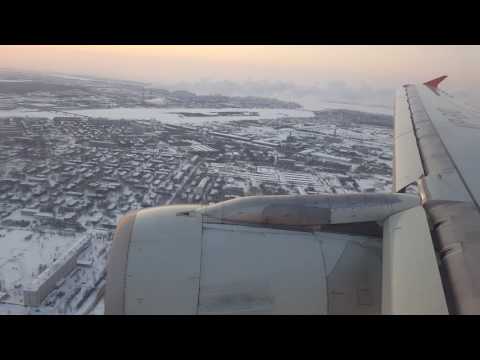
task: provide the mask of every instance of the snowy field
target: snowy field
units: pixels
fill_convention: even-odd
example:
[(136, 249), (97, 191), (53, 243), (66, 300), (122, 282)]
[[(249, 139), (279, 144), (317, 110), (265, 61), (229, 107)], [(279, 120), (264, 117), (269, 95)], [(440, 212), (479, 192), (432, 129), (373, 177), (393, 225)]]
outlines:
[(38, 276), (39, 266), (44, 265), (50, 266), (54, 259), (58, 258), (69, 248), (85, 234), (81, 234), (69, 236), (51, 232), (42, 233), (15, 228), (0, 228), (0, 276), (4, 283), (6, 288), (12, 290), (17, 285), (28, 285)]

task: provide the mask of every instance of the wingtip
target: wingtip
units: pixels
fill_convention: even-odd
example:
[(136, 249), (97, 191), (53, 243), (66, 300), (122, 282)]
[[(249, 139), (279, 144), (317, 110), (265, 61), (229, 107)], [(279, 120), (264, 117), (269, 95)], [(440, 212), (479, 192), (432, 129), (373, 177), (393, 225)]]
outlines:
[(443, 76), (430, 80), (424, 83), (424, 85), (428, 86), (432, 88), (437, 89), (439, 84), (445, 79), (447, 78), (447, 75), (443, 75)]

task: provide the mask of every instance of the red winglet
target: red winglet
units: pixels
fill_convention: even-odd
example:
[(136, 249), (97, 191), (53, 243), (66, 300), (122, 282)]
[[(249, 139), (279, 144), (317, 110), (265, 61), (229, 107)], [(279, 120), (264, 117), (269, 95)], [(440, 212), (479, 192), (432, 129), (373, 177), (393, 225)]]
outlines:
[(435, 89), (437, 89), (438, 85), (448, 76), (445, 75), (440, 77), (439, 77), (429, 81), (425, 82), (424, 85), (431, 87)]

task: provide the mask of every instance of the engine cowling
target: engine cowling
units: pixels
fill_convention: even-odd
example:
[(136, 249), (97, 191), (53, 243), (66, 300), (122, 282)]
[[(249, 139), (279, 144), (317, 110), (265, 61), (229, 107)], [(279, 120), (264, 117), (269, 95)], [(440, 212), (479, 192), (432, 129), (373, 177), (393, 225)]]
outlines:
[(208, 206), (190, 205), (175, 205), (141, 210), (127, 214), (118, 223), (108, 264), (105, 303), (106, 314), (316, 314), (339, 313), (379, 313), (381, 309), (381, 223), (391, 215), (419, 205), (421, 200), (416, 196), (403, 194), (346, 194), (338, 195), (245, 197)]

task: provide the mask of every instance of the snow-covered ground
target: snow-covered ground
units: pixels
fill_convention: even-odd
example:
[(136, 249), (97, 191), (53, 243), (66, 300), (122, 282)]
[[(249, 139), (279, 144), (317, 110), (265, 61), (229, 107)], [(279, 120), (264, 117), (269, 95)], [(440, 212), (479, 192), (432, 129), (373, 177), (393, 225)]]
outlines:
[(37, 111), (29, 109), (25, 109), (17, 108), (19, 109), (7, 110), (0, 110), (0, 118), (17, 117), (21, 117), (44, 118), (52, 118), (60, 116), (67, 116), (65, 115), (55, 111)]
[[(71, 246), (83, 236), (83, 234), (73, 235), (69, 236), (52, 232), (41, 233), (15, 228), (0, 228), (0, 278), (4, 283), (10, 294), (15, 294), (14, 287), (20, 285), (24, 286), (30, 284), (38, 275), (39, 266), (44, 265), (48, 266), (52, 263), (53, 259), (59, 258), (65, 250)], [(21, 301), (21, 291), (17, 299), (10, 300), (17, 303)]]
[[(307, 110), (271, 109), (114, 108), (110, 109), (68, 110), (70, 114), (113, 119), (135, 119), (147, 128), (160, 129), (158, 147), (145, 148), (139, 136), (140, 151), (126, 151), (126, 155), (116, 147), (82, 149), (84, 164), (63, 169), (76, 179), (92, 174), (99, 169), (110, 171), (100, 181), (104, 184), (111, 184), (113, 180), (126, 178), (123, 186), (107, 195), (108, 208), (100, 207), (97, 202), (78, 216), (77, 222), (88, 232), (69, 237), (48, 231), (44, 234), (21, 228), (0, 228), (0, 281), (4, 283), (9, 297), (0, 308), (0, 312), (19, 313), (23, 293), (20, 285), (25, 286), (38, 276), (40, 265), (49, 265), (82, 237), (98, 232), (103, 223), (114, 225), (121, 214), (129, 210), (154, 204), (180, 200), (195, 201), (185, 196), (178, 200), (180, 193), (197, 189), (197, 182), (213, 175), (222, 188), (211, 192), (208, 184), (201, 201), (216, 201), (220, 190), (230, 197), (256, 193), (260, 188), (267, 193), (288, 193), (293, 194), (371, 191), (390, 191), (391, 181), (388, 170), (391, 165), (391, 129), (360, 123), (345, 124), (341, 122), (327, 121)], [(99, 238), (81, 257), (77, 270), (53, 291), (38, 310), (43, 311), (53, 308), (59, 313), (103, 313), (103, 303), (95, 304), (103, 290), (102, 274), (108, 252), (108, 240)], [(226, 159), (218, 155), (199, 162), (193, 170), (199, 170), (195, 185), (188, 174), (181, 183), (174, 184), (172, 179), (185, 165), (192, 164), (187, 146), (170, 144), (169, 132), (178, 133), (183, 127), (174, 128), (152, 123), (151, 119), (170, 124), (192, 124), (184, 127), (192, 149), (224, 149)], [(30, 120), (26, 124), (44, 124), (52, 139), (61, 138), (61, 143), (52, 151), (64, 160), (77, 158), (77, 140), (85, 141), (84, 133), (79, 131), (78, 136), (59, 134), (52, 121)], [(143, 170), (149, 173), (156, 171), (163, 176), (150, 186), (152, 179), (143, 174), (148, 190), (136, 190), (130, 181), (137, 178)], [(110, 134), (103, 126), (114, 128), (119, 122), (107, 121), (97, 127), (95, 135), (98, 139), (110, 140)], [(174, 159), (157, 162), (161, 168), (153, 171), (158, 165), (148, 164), (146, 154), (160, 154), (164, 157), (176, 155)], [(31, 220), (31, 216), (22, 214), (17, 207), (12, 207), (13, 213), (7, 215), (9, 220)], [(32, 117), (67, 116), (61, 112), (28, 111)], [(254, 145), (247, 153), (242, 150), (248, 142), (279, 145), (260, 150)], [(69, 205), (78, 196), (60, 192), (54, 197)], [(318, 159), (329, 159), (340, 167), (318, 164)], [(8, 168), (19, 165), (20, 161), (13, 158), (7, 162)], [(54, 163), (46, 163), (51, 176), (55, 175)], [(159, 195), (151, 190), (155, 186), (164, 189), (165, 194)], [(130, 165), (134, 168), (129, 175), (120, 165)], [(224, 140), (224, 134), (234, 135), (234, 140)], [(93, 195), (93, 190), (86, 188), (83, 195)], [(294, 158), (282, 148), (300, 155)], [(77, 122), (78, 129), (83, 130), (84, 122)], [(26, 115), (17, 111), (8, 116)], [(112, 165), (110, 161), (118, 158), (122, 160)], [(137, 193), (144, 195), (142, 200), (136, 199)], [(250, 117), (246, 112), (259, 114)], [(94, 133), (90, 127), (88, 136)], [(251, 159), (259, 159), (259, 165)], [(331, 141), (332, 135), (338, 141)], [(97, 126), (93, 120), (91, 126)], [(108, 162), (108, 166), (99, 165)]]

